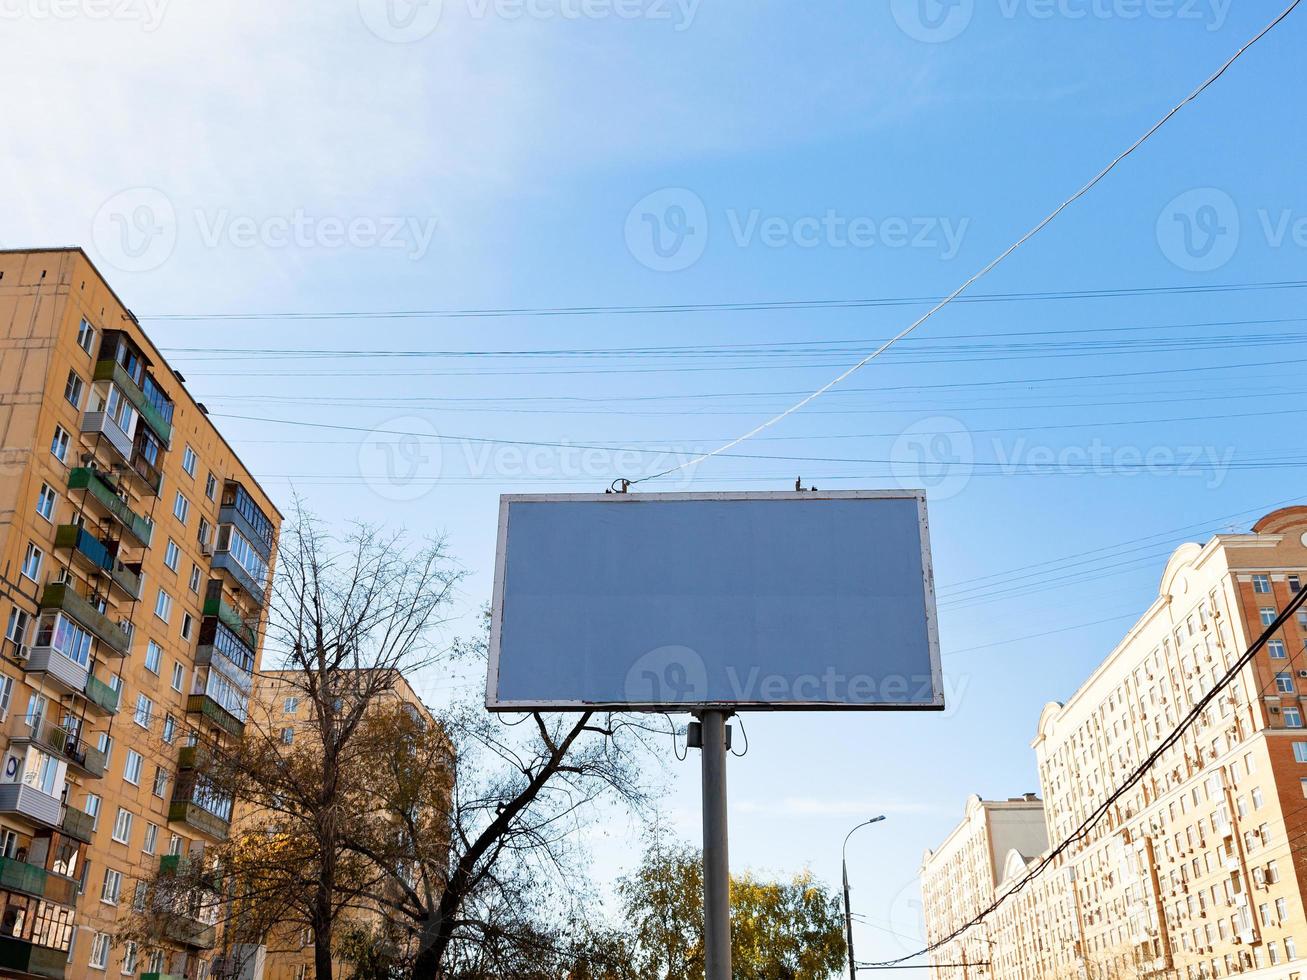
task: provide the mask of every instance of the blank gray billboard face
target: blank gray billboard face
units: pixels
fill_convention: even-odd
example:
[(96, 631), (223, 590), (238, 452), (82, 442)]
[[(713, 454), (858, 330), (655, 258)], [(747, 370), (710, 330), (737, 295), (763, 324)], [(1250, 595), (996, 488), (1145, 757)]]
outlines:
[(616, 710), (687, 710), (706, 705), (748, 709), (943, 709), (924, 496), (918, 493), (854, 492), (827, 493), (646, 494), (503, 496), (501, 503), (487, 704), (493, 710), (612, 708)]

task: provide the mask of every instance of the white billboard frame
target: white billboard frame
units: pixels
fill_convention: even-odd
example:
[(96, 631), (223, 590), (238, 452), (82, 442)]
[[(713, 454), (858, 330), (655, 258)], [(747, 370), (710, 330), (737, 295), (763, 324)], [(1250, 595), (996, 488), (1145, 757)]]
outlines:
[[(846, 490), (842, 491), (754, 491), (635, 493), (582, 493), (502, 494), (500, 502), (491, 615), (491, 630), (486, 690), (486, 709), (493, 712), (571, 712), (602, 711), (641, 713), (761, 712), (806, 711), (872, 712), (877, 711), (943, 711), (945, 706), (925, 490)], [(798, 503), (819, 500), (867, 500), (871, 499), (911, 499), (917, 503), (925, 607), (924, 611), (932, 696), (930, 701), (849, 703), (816, 700), (780, 702), (756, 701), (651, 702), (560, 700), (507, 701), (497, 697), (502, 630), (509, 506), (515, 503), (593, 503), (617, 506), (654, 502), (701, 501), (778, 501)]]

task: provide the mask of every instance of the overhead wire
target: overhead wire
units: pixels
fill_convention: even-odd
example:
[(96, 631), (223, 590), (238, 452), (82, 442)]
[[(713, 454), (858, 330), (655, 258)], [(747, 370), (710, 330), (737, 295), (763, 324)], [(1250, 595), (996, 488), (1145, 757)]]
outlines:
[(895, 343), (916, 331), (1048, 226), (1062, 213), (1086, 195), (1158, 132), (1174, 117), (1226, 74), (1243, 55), (1278, 26), (1301, 4), (1302, 0), (1293, 1), (1264, 28), (1235, 52), (1221, 67), (1085, 184), (1009, 247), (900, 332), (850, 367), (788, 408), (766, 420), (738, 437), (691, 461), (679, 463), (664, 471), (631, 480), (629, 485), (645, 483), (698, 464), (726, 452), (798, 412), (890, 349)]

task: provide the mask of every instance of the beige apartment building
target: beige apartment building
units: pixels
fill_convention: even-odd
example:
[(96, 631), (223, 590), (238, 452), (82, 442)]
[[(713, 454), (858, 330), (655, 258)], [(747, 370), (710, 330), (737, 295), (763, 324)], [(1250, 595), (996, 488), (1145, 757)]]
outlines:
[[(254, 699), (251, 705), (251, 723), (255, 729), (278, 737), (288, 747), (307, 737), (312, 741), (314, 725), (312, 710), (298, 671), (274, 670), (257, 673)], [(304, 980), (313, 976), (313, 955), (312, 934), (306, 923), (286, 922), (268, 934), (264, 947), (233, 957), (243, 965), (242, 977), (251, 980)], [(439, 724), (404, 676), (398, 674), (385, 696), (377, 699), (377, 708), (403, 707), (426, 726), (433, 728)], [(381, 905), (371, 908), (354, 908), (337, 927), (338, 936), (351, 927), (377, 931), (390, 916)], [(236, 823), (238, 828), (249, 828), (258, 821), (259, 813), (238, 802)], [(349, 964), (339, 958), (334, 962), (336, 976), (347, 976)], [(452, 760), (447, 776), (451, 785), (454, 776)]]
[(280, 515), (198, 404), (80, 248), (0, 252), (0, 566), (3, 570), (0, 622), (5, 628), (0, 667), (0, 716), (5, 747), (0, 798), (0, 976), (188, 978), (206, 980), (215, 954), (214, 914), (202, 906), (173, 909), (157, 918), (159, 938), (148, 946), (113, 938), (144, 893), (136, 884), (185, 861), (203, 860), (204, 847), (228, 833), (233, 802), (214, 793), (195, 772), (196, 742), (217, 743), (242, 731), (259, 656), (259, 627)]
[[(1307, 611), (1300, 612), (1280, 630), (1183, 737), (1160, 757), (1141, 781), (1041, 876), (1013, 895), (1013, 888), (1038, 855), (1008, 855), (992, 895), (1012, 895), (977, 933), (988, 952), (983, 976), (996, 978), (1121, 977), (1297, 979), (1307, 942), (1303, 895), (1307, 874), (1307, 738), (1301, 697), (1307, 692)], [(1066, 840), (1161, 743), (1302, 588), (1307, 571), (1307, 508), (1295, 507), (1270, 513), (1245, 534), (1223, 534), (1178, 548), (1165, 567), (1157, 598), (1069, 701), (1044, 707), (1033, 744), (1039, 769), (1049, 841)], [(927, 935), (939, 936), (962, 914), (930, 889), (927, 863), (923, 875)], [(984, 891), (963, 900), (977, 905), (991, 894)], [(984, 881), (986, 866), (971, 871)]]

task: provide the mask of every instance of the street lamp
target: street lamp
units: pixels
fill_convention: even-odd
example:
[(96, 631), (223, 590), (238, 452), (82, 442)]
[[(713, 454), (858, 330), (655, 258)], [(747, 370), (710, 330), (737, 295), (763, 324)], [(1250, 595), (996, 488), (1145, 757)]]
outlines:
[(885, 820), (884, 814), (869, 819), (853, 827), (845, 837), (842, 847), (842, 866), (843, 890), (849, 972), (850, 980), (856, 980), (856, 971), (852, 931), (852, 926), (846, 854), (848, 839), (860, 828)]

